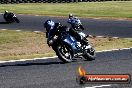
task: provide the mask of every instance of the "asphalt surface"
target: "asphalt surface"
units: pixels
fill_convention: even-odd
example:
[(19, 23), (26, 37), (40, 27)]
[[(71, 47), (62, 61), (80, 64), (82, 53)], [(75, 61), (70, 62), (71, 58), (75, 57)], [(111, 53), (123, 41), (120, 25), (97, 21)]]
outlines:
[[(33, 61), (20, 62), (12, 63), (8, 63), (0, 64), (0, 88), (82, 88), (95, 86), (104, 85), (108, 85), (106, 84), (86, 84), (82, 86), (80, 85), (76, 82), (76, 78), (78, 75), (78, 67), (81, 66), (84, 68), (87, 74), (128, 74), (132, 75), (132, 49), (128, 49), (130, 50), (123, 50), (119, 51), (107, 52), (97, 53), (97, 57), (96, 60), (92, 61), (86, 61), (82, 59), (78, 59), (77, 61), (71, 63), (65, 64), (62, 63), (58, 58), (52, 59), (41, 60)], [(102, 87), (105, 88), (132, 88), (132, 84), (109, 84), (112, 86), (108, 87)]]
[[(83, 25), (86, 30), (84, 32), (87, 34), (98, 36), (103, 36), (120, 37), (131, 38), (132, 36), (132, 21), (128, 20), (116, 20), (100, 19), (84, 18), (80, 18), (80, 21), (81, 19)], [(6, 24), (1, 14), (0, 16), (0, 29), (11, 29), (16, 30), (33, 31), (45, 31), (43, 27), (43, 23), (48, 19), (51, 19), (55, 21), (56, 22), (60, 22), (61, 24), (69, 26), (67, 22), (67, 19), (69, 18), (59, 17), (55, 17), (41, 16), (25, 15), (17, 15), (17, 16), (21, 22), (18, 24), (19, 23)]]

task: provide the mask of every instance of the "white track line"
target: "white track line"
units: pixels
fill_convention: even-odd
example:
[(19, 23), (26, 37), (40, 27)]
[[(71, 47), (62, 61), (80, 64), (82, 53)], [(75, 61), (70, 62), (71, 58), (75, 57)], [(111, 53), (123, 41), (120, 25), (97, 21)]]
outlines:
[(14, 31), (18, 31), (18, 32), (22, 30), (16, 30)]
[(128, 48), (115, 49), (108, 50), (96, 51), (97, 53), (104, 52), (116, 51), (121, 50), (125, 50), (132, 49), (132, 47)]
[(128, 20), (124, 18), (125, 19), (122, 18), (121, 19), (117, 19), (117, 20), (122, 21)]
[(7, 29), (0, 29), (3, 30), (9, 30)]
[(57, 58), (57, 56), (52, 56), (54, 57), (47, 57), (39, 58), (27, 59), (14, 60), (4, 61), (0, 61), (0, 63), (4, 63), (15, 62), (19, 62), (28, 61), (39, 60), (43, 59), (47, 59), (51, 58), (49, 59), (53, 58)]
[(119, 39), (119, 37), (115, 37), (103, 36), (99, 36), (89, 35), (89, 37), (93, 37), (102, 38), (110, 38)]
[(112, 85), (99, 85), (101, 86), (98, 86), (86, 87), (83, 88), (97, 88), (106, 87), (110, 87)]
[[(89, 37), (93, 37), (102, 38), (106, 38), (110, 36), (99, 36), (89, 35)], [(111, 37), (109, 38), (119, 39), (119, 37)], [(37, 33), (39, 32), (43, 32), (41, 31), (32, 31)], [(1, 30), (9, 30), (7, 29), (0, 29)], [(20, 30), (15, 30), (18, 31), (22, 31)]]
[(113, 37), (111, 38), (119, 39), (119, 37)]
[(106, 36), (95, 36), (98, 38), (104, 38)]
[(92, 18), (96, 20), (97, 20), (102, 18)]
[(38, 32), (42, 32), (40, 31), (32, 31), (38, 33)]
[(38, 16), (40, 15), (36, 15), (34, 16)]

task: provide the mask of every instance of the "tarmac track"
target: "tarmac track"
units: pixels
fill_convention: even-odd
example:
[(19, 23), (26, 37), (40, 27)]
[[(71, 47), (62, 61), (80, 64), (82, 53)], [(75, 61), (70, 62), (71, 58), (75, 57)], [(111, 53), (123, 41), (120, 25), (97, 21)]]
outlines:
[[(87, 34), (98, 36), (105, 36), (118, 37), (131, 38), (132, 36), (132, 21), (130, 20), (116, 20), (100, 19), (84, 18), (80, 18), (84, 27), (86, 30), (83, 31)], [(18, 25), (18, 23), (6, 24), (1, 14), (0, 19), (0, 29), (11, 29), (15, 30), (32, 31), (45, 31), (43, 27), (43, 23), (48, 19), (51, 19), (55, 21), (56, 22), (60, 22), (61, 24), (69, 26), (67, 22), (67, 19), (69, 18), (63, 17), (55, 17), (41, 16), (25, 15), (17, 15), (17, 16), (20, 20), (21, 21)]]

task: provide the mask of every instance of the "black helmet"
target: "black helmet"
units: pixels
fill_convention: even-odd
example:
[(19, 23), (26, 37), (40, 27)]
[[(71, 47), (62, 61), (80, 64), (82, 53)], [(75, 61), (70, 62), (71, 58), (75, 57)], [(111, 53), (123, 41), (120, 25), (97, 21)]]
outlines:
[(54, 21), (53, 21), (49, 19), (50, 20), (45, 21), (44, 26), (45, 29), (46, 27), (46, 31), (49, 31), (51, 27), (53, 27), (55, 25)]
[(69, 18), (72, 18), (74, 16), (71, 14), (69, 14)]

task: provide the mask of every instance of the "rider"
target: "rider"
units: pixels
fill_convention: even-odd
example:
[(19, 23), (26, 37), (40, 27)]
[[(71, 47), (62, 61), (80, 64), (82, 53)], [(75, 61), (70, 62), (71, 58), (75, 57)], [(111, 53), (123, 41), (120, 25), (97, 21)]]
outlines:
[(13, 14), (14, 13), (9, 12), (6, 10), (4, 14), (4, 19), (7, 19), (8, 20), (12, 18)]
[(8, 14), (8, 13), (7, 9), (4, 14), (4, 18), (7, 18)]
[[(73, 30), (76, 32), (83, 30), (84, 30), (84, 27), (83, 27), (81, 22), (80, 21), (78, 25), (78, 20), (81, 21), (76, 17), (72, 15), (74, 14), (69, 14), (69, 18), (67, 22), (70, 24), (71, 24)], [(87, 44), (88, 43), (86, 39), (82, 39), (83, 44)], [(80, 29), (82, 30), (77, 30)], [(88, 34), (87, 36), (89, 36)], [(77, 24), (77, 25), (76, 26), (76, 24)]]
[[(78, 19), (79, 18), (75, 17), (71, 14), (69, 14), (69, 18), (67, 22), (70, 24), (71, 24), (72, 28), (76, 30), (78, 29), (78, 27), (77, 29), (75, 25)], [(79, 25), (80, 29), (84, 30), (84, 26), (83, 28), (82, 24)]]
[[(47, 44), (51, 38), (55, 37), (53, 36), (57, 34), (57, 30), (60, 29), (62, 29), (62, 27), (66, 27), (59, 24), (61, 23), (56, 23), (53, 21), (49, 19), (50, 20), (47, 20), (44, 24), (44, 28), (46, 28), (46, 38), (50, 39), (47, 41)], [(76, 38), (76, 40), (84, 44), (87, 44), (87, 42), (80, 38), (82, 37), (73, 29), (71, 27), (68, 31), (70, 35)], [(49, 32), (50, 30), (50, 34)]]

